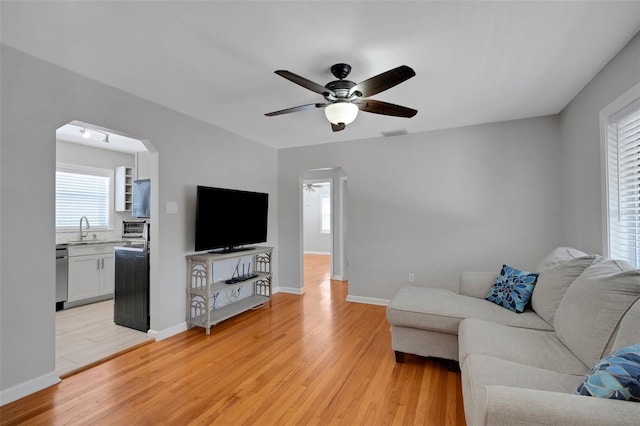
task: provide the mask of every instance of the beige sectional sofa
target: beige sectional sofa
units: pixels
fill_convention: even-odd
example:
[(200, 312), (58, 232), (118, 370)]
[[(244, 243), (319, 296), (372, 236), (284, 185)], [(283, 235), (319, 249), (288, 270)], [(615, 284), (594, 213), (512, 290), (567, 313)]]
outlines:
[(392, 345), (398, 362), (403, 362), (406, 353), (458, 361), (461, 369), (465, 414), (468, 425), (640, 425), (640, 403), (573, 394), (591, 367), (611, 352), (640, 342), (640, 270), (635, 270), (627, 263), (584, 253), (570, 248), (557, 248), (535, 268), (539, 274), (527, 309), (522, 313), (516, 313), (484, 299), (496, 279), (497, 273), (462, 273), (458, 293), (449, 290), (412, 287), (402, 288), (391, 300), (387, 309), (387, 319), (391, 325)]

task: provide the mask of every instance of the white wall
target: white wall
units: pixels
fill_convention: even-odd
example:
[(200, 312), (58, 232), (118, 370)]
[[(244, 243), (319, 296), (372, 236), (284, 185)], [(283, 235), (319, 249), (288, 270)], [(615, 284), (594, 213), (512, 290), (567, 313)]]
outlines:
[(325, 197), (330, 197), (330, 183), (325, 182), (323, 183), (316, 183), (313, 188), (314, 192), (303, 189), (303, 232), (304, 236), (303, 241), (304, 247), (304, 251), (309, 253), (326, 254), (331, 254), (332, 233), (321, 233), (322, 215), (322, 199)]
[(280, 283), (289, 287), (299, 287), (301, 279), (296, 254), (300, 252), (298, 210), (299, 178), (308, 169), (340, 166), (349, 177), (349, 189), (347, 197), (347, 253), (350, 299), (387, 301), (401, 286), (406, 285), (410, 271), (415, 274), (417, 286), (457, 287), (460, 270), (498, 271), (503, 262), (517, 267), (532, 268), (553, 248), (561, 243), (559, 175), (559, 120), (552, 116), (401, 136), (278, 150)]
[[(55, 284), (54, 250), (55, 246), (54, 205), (55, 129), (75, 119), (118, 131), (140, 139), (149, 139), (158, 152), (159, 165), (158, 190), (159, 211), (151, 214), (159, 233), (155, 241), (150, 266), (157, 271), (158, 280), (152, 283), (151, 328), (162, 335), (181, 330), (185, 325), (185, 254), (193, 250), (195, 187), (200, 184), (266, 192), (270, 194), (269, 244), (277, 246), (277, 152), (273, 149), (45, 62), (2, 45), (1, 56), (1, 96), (0, 207), (1, 214), (0, 279), (0, 395), (3, 402), (55, 382), (54, 290)], [(178, 214), (165, 214), (167, 201), (178, 202)], [(277, 285), (277, 268), (273, 279)]]
[(56, 161), (64, 163), (73, 164), (106, 169), (114, 169), (119, 166), (134, 167), (134, 155), (125, 153), (102, 149), (64, 141), (56, 141)]
[(605, 242), (603, 235), (603, 219), (604, 215), (599, 114), (602, 109), (640, 82), (640, 32), (617, 54), (571, 102), (560, 114), (561, 136), (563, 221), (564, 239), (568, 244), (587, 252), (603, 253)]

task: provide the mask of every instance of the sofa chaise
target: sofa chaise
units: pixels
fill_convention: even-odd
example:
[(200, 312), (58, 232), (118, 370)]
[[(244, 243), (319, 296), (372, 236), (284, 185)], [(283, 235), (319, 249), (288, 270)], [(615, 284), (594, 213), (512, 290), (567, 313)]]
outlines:
[[(521, 314), (485, 299), (495, 290), (497, 273), (461, 273), (459, 292), (442, 289), (411, 287), (401, 288), (387, 306), (387, 319), (391, 326), (392, 346), (397, 362), (403, 362), (406, 353), (458, 361), (461, 371), (465, 415), (468, 426), (485, 425), (640, 425), (640, 397), (637, 383), (640, 377), (640, 270), (633, 269), (628, 263), (584, 253), (575, 249), (561, 247), (551, 252), (536, 268), (536, 280), (528, 303)], [(625, 390), (602, 398), (601, 379), (610, 380), (612, 370), (620, 359), (630, 375), (632, 396)]]

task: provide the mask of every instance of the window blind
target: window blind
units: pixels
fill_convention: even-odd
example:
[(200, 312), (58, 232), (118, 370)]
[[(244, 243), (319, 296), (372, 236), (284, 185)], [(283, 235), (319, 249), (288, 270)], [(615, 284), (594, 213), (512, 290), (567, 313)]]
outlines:
[(79, 228), (80, 218), (86, 216), (92, 229), (107, 229), (111, 227), (111, 190), (111, 178), (108, 170), (100, 171), (77, 170), (58, 168), (56, 172), (56, 230), (75, 230)]
[(620, 117), (611, 121), (608, 128), (609, 208), (609, 253), (610, 257), (626, 260), (640, 269), (640, 106), (636, 104), (631, 112), (627, 111)]

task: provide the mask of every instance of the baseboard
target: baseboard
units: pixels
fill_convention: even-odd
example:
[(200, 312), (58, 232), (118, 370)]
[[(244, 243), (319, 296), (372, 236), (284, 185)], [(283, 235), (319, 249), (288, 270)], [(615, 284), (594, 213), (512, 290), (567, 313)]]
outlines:
[(4, 405), (17, 400), (41, 390), (54, 385), (61, 381), (59, 377), (55, 371), (54, 371), (25, 382), (4, 390), (0, 391), (0, 406)]
[(342, 275), (333, 275), (331, 279), (334, 280), (341, 281), (345, 281), (344, 276)]
[(374, 298), (349, 295), (348, 295), (346, 299), (349, 302), (361, 303), (374, 305), (387, 306), (389, 302), (390, 301), (386, 299), (382, 299)]
[(160, 341), (168, 338), (185, 331), (188, 329), (186, 321), (173, 326), (159, 331), (155, 330), (149, 330), (146, 334), (151, 338), (157, 340), (155, 341)]
[(317, 255), (328, 255), (332, 254), (330, 252), (312, 251), (304, 251), (304, 254)]
[(107, 294), (94, 297), (73, 302), (62, 302), (65, 310), (71, 308), (85, 305), (97, 302), (102, 301), (113, 299), (113, 293), (109, 293), (111, 294)]
[(305, 292), (304, 288), (281, 287), (275, 287), (272, 292), (273, 294), (280, 293), (286, 293), (290, 294), (301, 295)]

